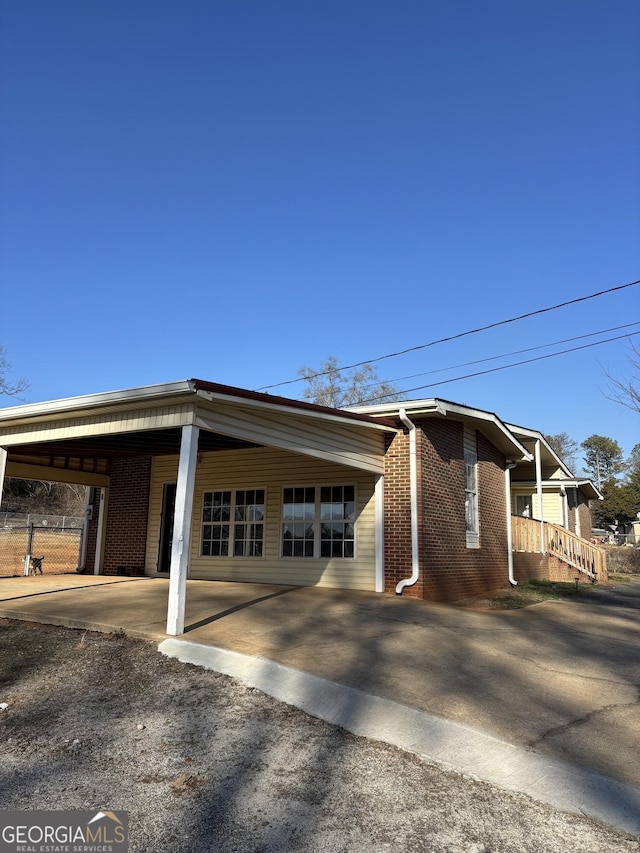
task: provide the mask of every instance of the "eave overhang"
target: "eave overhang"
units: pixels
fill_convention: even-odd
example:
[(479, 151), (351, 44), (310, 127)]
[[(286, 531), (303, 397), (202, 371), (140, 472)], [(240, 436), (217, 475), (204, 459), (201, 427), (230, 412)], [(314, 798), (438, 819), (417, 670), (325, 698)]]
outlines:
[(423, 417), (445, 417), (467, 423), (480, 431), (504, 454), (508, 461), (531, 461), (534, 457), (495, 413), (477, 409), (437, 398), (421, 400), (353, 407), (351, 411), (375, 417), (398, 419), (400, 409), (404, 409), (411, 420)]
[[(562, 492), (570, 488), (577, 489), (582, 492), (586, 499), (591, 500), (604, 500), (604, 498), (593, 482), (587, 479), (558, 478), (542, 480), (540, 484), (542, 489), (549, 491)], [(515, 491), (523, 491), (527, 489), (535, 491), (537, 485), (535, 480), (512, 480), (512, 489)]]
[(544, 466), (557, 466), (565, 477), (569, 479), (575, 478), (573, 473), (548, 443), (543, 434), (538, 431), (511, 424), (506, 424), (510, 431), (525, 445), (533, 449), (536, 442), (539, 441), (541, 450), (541, 461)]

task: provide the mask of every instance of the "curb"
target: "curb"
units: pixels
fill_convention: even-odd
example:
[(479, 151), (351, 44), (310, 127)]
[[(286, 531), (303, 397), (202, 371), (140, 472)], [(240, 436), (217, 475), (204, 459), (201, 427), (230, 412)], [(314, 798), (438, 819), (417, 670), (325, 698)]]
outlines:
[(418, 755), (448, 771), (466, 775), (511, 791), (522, 793), (560, 810), (590, 817), (633, 835), (640, 835), (640, 789), (573, 765), (512, 745), (478, 729), (446, 720), (392, 701), (291, 668), (266, 659), (183, 640), (165, 639), (157, 648), (164, 655), (236, 678), (274, 698), (357, 735), (377, 740)]

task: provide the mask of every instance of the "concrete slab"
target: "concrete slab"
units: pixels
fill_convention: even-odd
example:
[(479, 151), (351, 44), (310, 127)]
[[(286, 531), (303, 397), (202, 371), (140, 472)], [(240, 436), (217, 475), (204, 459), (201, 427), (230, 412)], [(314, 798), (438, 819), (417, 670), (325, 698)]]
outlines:
[[(188, 581), (185, 641), (256, 657), (443, 720), (467, 726), (505, 743), (600, 774), (625, 785), (640, 787), (640, 763), (636, 760), (640, 728), (639, 686), (640, 680), (640, 579), (636, 579), (617, 595), (616, 589), (602, 589), (591, 604), (547, 603), (517, 611), (482, 613), (391, 596), (310, 588), (197, 581)], [(164, 641), (168, 580), (67, 576), (57, 579), (45, 577), (0, 580), (0, 616), (106, 631), (119, 631), (157, 641)], [(468, 739), (460, 748), (460, 765), (473, 744)]]

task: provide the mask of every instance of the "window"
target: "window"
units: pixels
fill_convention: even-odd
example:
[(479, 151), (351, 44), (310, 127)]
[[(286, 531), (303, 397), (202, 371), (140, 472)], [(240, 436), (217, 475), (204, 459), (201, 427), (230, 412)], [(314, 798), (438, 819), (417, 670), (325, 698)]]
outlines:
[(465, 506), (466, 540), (467, 547), (479, 547), (479, 524), (478, 501), (477, 468), (477, 456), (475, 432), (465, 428), (464, 439), (465, 494)]
[(332, 485), (315, 487), (285, 487), (283, 491), (282, 526), (282, 557), (337, 558), (353, 558), (355, 554), (355, 487), (351, 485)]
[(527, 518), (533, 518), (533, 495), (516, 495), (516, 515)]
[(247, 490), (205, 492), (203, 502), (201, 555), (217, 557), (261, 557), (263, 552), (265, 499), (265, 489), (251, 489)]

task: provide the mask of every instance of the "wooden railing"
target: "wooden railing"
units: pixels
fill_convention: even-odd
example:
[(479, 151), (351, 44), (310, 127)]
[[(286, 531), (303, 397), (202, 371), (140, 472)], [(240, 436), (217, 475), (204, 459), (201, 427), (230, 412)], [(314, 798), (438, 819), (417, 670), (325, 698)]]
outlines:
[(581, 572), (588, 575), (592, 580), (606, 580), (606, 553), (598, 547), (572, 533), (566, 529), (553, 524), (545, 523), (547, 551), (556, 556), (564, 562)]
[(606, 564), (606, 551), (579, 537), (562, 527), (547, 522), (543, 522), (544, 534), (541, 538), (541, 521), (517, 516), (512, 516), (512, 528), (513, 550), (534, 553), (546, 553), (555, 556), (578, 571), (589, 576), (593, 580), (607, 580)]
[(544, 549), (542, 546), (540, 528), (542, 522), (519, 516), (512, 516), (512, 535), (513, 541), (512, 546), (514, 551), (519, 551), (533, 553), (544, 553)]

